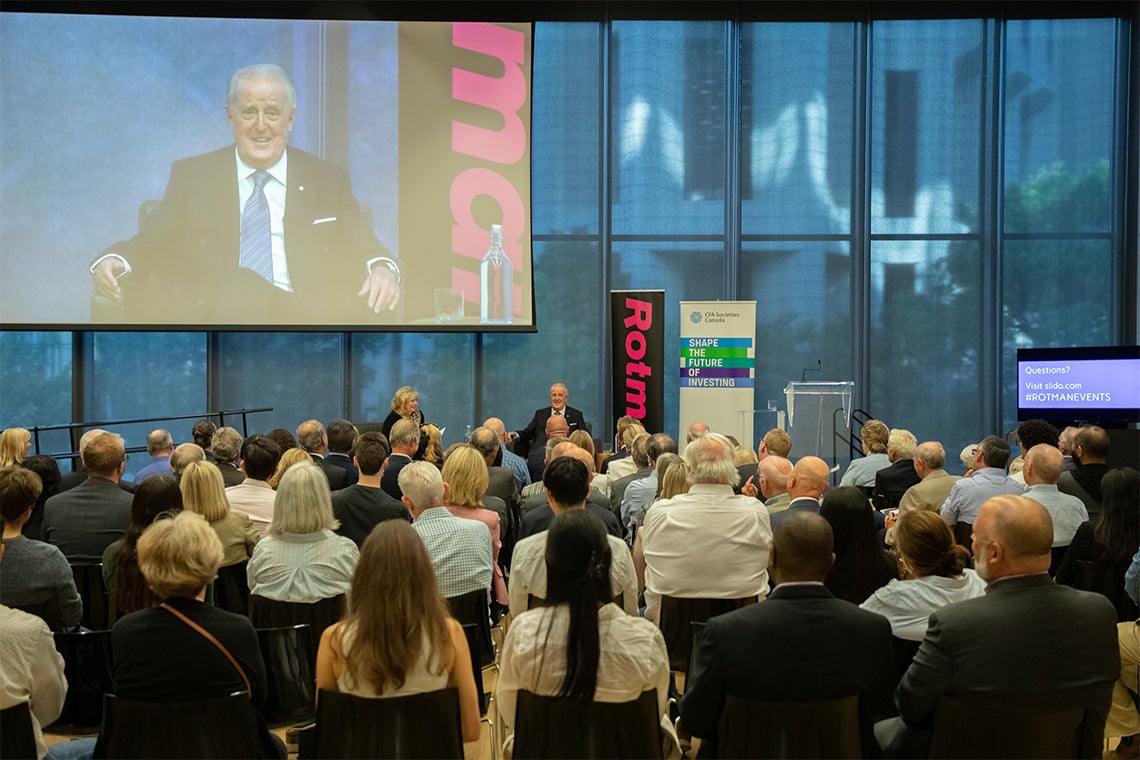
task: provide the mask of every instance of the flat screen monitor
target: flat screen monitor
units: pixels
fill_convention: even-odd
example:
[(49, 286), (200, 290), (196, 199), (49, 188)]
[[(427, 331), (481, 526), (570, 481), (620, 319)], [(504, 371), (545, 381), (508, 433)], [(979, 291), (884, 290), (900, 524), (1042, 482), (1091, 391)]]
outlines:
[(1077, 421), (1111, 425), (1140, 421), (1140, 346), (1017, 349), (1017, 369), (1018, 420), (1041, 419), (1065, 423)]

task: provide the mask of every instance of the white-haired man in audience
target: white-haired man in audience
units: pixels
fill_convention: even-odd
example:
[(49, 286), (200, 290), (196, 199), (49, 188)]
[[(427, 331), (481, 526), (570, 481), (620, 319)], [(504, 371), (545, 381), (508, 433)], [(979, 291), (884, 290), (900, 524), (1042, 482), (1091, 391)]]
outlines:
[(177, 445), (170, 458), (170, 464), (173, 477), (180, 482), (182, 474), (189, 465), (196, 462), (207, 461), (207, 453), (201, 446), (190, 442)]
[[(631, 481), (626, 488), (621, 504), (621, 522), (627, 536), (635, 535), (641, 516), (652, 501), (657, 491), (660, 474), (657, 470), (657, 461), (666, 453), (677, 453), (678, 449), (676, 441), (666, 433), (656, 433), (651, 435), (646, 443), (646, 454), (651, 470), (650, 474), (643, 479)], [(694, 425), (703, 425), (703, 423), (694, 423)], [(703, 437), (706, 432), (697, 437)]]
[(887, 452), (890, 465), (877, 471), (875, 475), (875, 483), (872, 495), (873, 502), (879, 510), (895, 508), (907, 490), (921, 480), (914, 467), (913, 457), (917, 439), (910, 431), (903, 429), (891, 429), (888, 440)]
[(496, 417), (491, 417), (483, 422), (483, 427), (494, 430), (500, 443), (500, 448), (502, 455), (502, 466), (509, 468), (513, 472), (519, 491), (532, 482), (526, 460), (514, 453), (506, 446), (501, 445), (505, 441), (506, 433), (505, 426), (502, 420)]
[[(480, 426), (472, 432), (469, 442), (472, 447), (482, 455), (488, 471), (488, 485), (485, 494), (502, 500), (507, 514), (512, 515), (517, 512), (520, 491), (514, 472), (508, 467), (494, 464), (500, 453), (506, 454), (506, 450), (501, 444), (498, 434), (492, 427)], [(502, 526), (504, 534), (512, 525), (509, 521)]]
[(907, 489), (899, 503), (897, 514), (888, 514), (885, 519), (886, 529), (885, 541), (889, 545), (893, 545), (895, 541), (894, 533), (896, 522), (909, 512), (920, 510), (938, 512), (948, 496), (954, 484), (962, 478), (947, 473), (945, 469), (945, 450), (941, 443), (933, 440), (918, 445), (914, 452), (913, 467), (921, 481)]
[(326, 461), (325, 454), (328, 449), (328, 438), (326, 430), (323, 424), (317, 420), (311, 419), (302, 423), (296, 430), (296, 437), (299, 447), (309, 453), (315, 465), (324, 472), (329, 483), (330, 490), (335, 491), (346, 486), (346, 472), (343, 468)]
[(1040, 503), (1049, 512), (1053, 525), (1053, 547), (1064, 547), (1070, 544), (1078, 527), (1089, 518), (1085, 505), (1079, 498), (1059, 491), (1057, 483), (1062, 471), (1062, 454), (1057, 447), (1042, 443), (1031, 447), (1025, 456), (1024, 476), (1027, 487), (1023, 495)]
[(247, 477), (239, 468), (243, 437), (236, 429), (227, 426), (217, 429), (212, 440), (215, 463), (222, 474), (225, 487), (231, 487), (239, 484)]
[(449, 488), (443, 480), (439, 469), (430, 463), (421, 461), (408, 464), (399, 471), (399, 485), (402, 492), (401, 500), (413, 518), (413, 527), (423, 540), (433, 563), (440, 595), (446, 599), (460, 596), (480, 589), (490, 591), (492, 580), (492, 554), (491, 537), (486, 525), (478, 521), (455, 517), (444, 506)]
[(695, 421), (688, 426), (686, 433), (686, 444), (690, 443), (695, 440), (702, 437), (712, 430), (706, 423), (699, 421)]
[(1022, 495), (1022, 487), (1006, 475), (1005, 468), (1010, 458), (1011, 447), (999, 436), (987, 436), (974, 449), (971, 475), (956, 482), (940, 509), (944, 521), (953, 529), (957, 523), (973, 524), (979, 509), (991, 497), (1001, 495)]
[(806, 511), (818, 514), (820, 510), (822, 497), (828, 489), (829, 468), (824, 460), (814, 456), (806, 456), (799, 459), (793, 467), (787, 482), (789, 501), (788, 508), (771, 515), (773, 528), (796, 512)]
[(135, 475), (135, 482), (140, 483), (149, 477), (160, 475), (171, 477), (170, 457), (175, 448), (172, 437), (169, 431), (164, 429), (157, 429), (148, 434), (146, 441), (147, 453), (152, 459), (150, 463), (139, 470)]
[(734, 599), (766, 596), (768, 588), (768, 557), (772, 534), (771, 521), (767, 509), (754, 498), (732, 492), (738, 480), (733, 446), (726, 438), (710, 432), (689, 444), (685, 449), (684, 458), (689, 467), (690, 491), (652, 505), (645, 515), (642, 539), (645, 568), (646, 618), (658, 621), (661, 596)]
[(890, 465), (890, 461), (887, 452), (889, 429), (886, 424), (878, 420), (868, 420), (861, 429), (861, 444), (864, 457), (852, 461), (842, 477), (840, 485), (845, 486), (853, 485), (871, 489), (875, 483), (875, 474), (881, 469)]
[(381, 486), (383, 490), (395, 499), (401, 499), (402, 493), (399, 483), (399, 474), (404, 467), (412, 463), (412, 459), (418, 450), (420, 435), (420, 427), (414, 419), (401, 419), (394, 424), (389, 433), (390, 454), (381, 479)]

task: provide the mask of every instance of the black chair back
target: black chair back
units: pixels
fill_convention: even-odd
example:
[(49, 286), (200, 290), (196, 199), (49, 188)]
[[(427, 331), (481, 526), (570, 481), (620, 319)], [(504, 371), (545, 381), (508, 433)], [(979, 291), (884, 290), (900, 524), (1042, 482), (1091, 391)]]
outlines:
[(645, 690), (637, 699), (623, 703), (609, 703), (595, 702), (584, 704), (561, 698), (541, 696), (523, 690), (518, 692), (517, 699), (513, 757), (519, 760), (534, 758), (589, 758), (606, 759), (662, 757), (662, 742), (656, 690)]
[(484, 666), (493, 664), (495, 656), (495, 651), (491, 631), (490, 613), (487, 590), (477, 590), (460, 596), (446, 599), (450, 614), (462, 625), (475, 625), (478, 636), (479, 665)]
[(731, 611), (756, 602), (756, 597), (733, 599), (683, 598), (664, 596), (661, 600), (659, 623), (668, 651), (671, 670), (685, 672), (689, 665), (692, 647), (692, 633), (691, 622), (705, 622), (711, 617)]
[(29, 702), (22, 702), (0, 711), (0, 756), (7, 760), (37, 760), (37, 750)]
[(366, 698), (322, 689), (318, 695), (315, 758), (400, 758), (409, 760), (423, 758), (464, 758), (458, 689), (454, 686), (441, 690), (402, 697), (384, 698)]
[(107, 630), (110, 626), (109, 595), (103, 581), (102, 563), (70, 563), (76, 587), (82, 601), (82, 610), (81, 625), (92, 630)]
[(930, 758), (1097, 758), (1101, 756), (1103, 724), (1086, 716), (1082, 707), (1068, 709), (1044, 708), (1039, 705), (1027, 706), (1012, 704), (1008, 701), (966, 694), (941, 696), (936, 706), (931, 737)]
[(62, 622), (58, 604), (54, 594), (47, 598), (33, 603), (15, 604), (10, 605), (13, 609), (18, 609), (42, 619), (53, 633), (62, 631)]
[(957, 544), (961, 545), (969, 551), (972, 557), (972, 541), (973, 523), (961, 522), (957, 522), (954, 527), (953, 531), (954, 539)]
[(293, 626), (257, 630), (259, 646), (267, 673), (267, 700), (261, 711), (269, 727), (292, 725), (310, 720), (314, 717), (315, 693), (315, 671), (310, 657), (312, 636), (310, 626), (304, 624)]
[(88, 733), (98, 728), (102, 715), (104, 694), (113, 692), (113, 660), (110, 631), (54, 633), (55, 646), (65, 661), (65, 672), (68, 688), (62, 712), (52, 727), (53, 733)]
[(339, 621), (344, 611), (344, 595), (342, 594), (312, 603), (298, 603), (278, 601), (259, 595), (251, 595), (249, 606), (251, 620), (256, 628), (273, 628), (288, 627), (304, 624), (310, 627), (311, 660), (315, 669), (316, 653), (320, 638), (325, 629)]
[(478, 627), (474, 624), (464, 624), (462, 627), (468, 644), (471, 662), (479, 703), (481, 717), (486, 715), (489, 705), (489, 699), (490, 695), (484, 692), (483, 670), (478, 649), (479, 643)]
[(738, 698), (728, 694), (717, 726), (717, 751), (720, 758), (858, 758), (865, 757), (857, 696), (810, 702), (775, 702)]
[(106, 694), (102, 725), (94, 752), (94, 758), (151, 758), (164, 757), (195, 758), (252, 758), (257, 756), (257, 724), (247, 693), (239, 692), (222, 698), (198, 702), (153, 703), (123, 699), (110, 694)]
[(893, 635), (892, 640), (892, 656), (895, 679), (896, 684), (900, 681), (902, 676), (908, 669), (921, 643), (920, 641), (906, 640)]
[(250, 595), (246, 570), (248, 561), (244, 561), (239, 563), (219, 568), (217, 578), (213, 583), (214, 606), (237, 614), (248, 615)]

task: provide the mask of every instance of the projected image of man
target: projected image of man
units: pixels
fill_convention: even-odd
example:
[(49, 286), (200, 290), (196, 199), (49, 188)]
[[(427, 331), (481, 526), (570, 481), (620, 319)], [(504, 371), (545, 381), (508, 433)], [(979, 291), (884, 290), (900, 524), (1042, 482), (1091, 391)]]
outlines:
[(287, 144), (296, 114), (296, 92), (286, 72), (274, 64), (260, 64), (239, 69), (230, 80), (225, 110), (235, 141), (232, 146), (175, 162), (164, 198), (134, 238), (112, 245), (90, 267), (96, 294), (124, 305), (126, 319), (150, 322), (304, 322), (327, 307), (330, 319), (360, 322), (395, 308), (400, 299), (400, 270), (374, 233), (352, 194), (349, 177), (343, 169)]

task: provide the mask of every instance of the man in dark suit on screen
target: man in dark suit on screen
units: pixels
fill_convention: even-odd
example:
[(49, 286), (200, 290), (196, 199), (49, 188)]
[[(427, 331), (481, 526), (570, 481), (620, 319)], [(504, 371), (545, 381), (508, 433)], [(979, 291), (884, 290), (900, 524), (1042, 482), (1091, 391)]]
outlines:
[(233, 146), (175, 162), (163, 200), (134, 238), (111, 245), (90, 266), (97, 296), (124, 303), (128, 322), (306, 322), (305, 305), (318, 303), (337, 309), (336, 318), (356, 323), (395, 308), (400, 296), (400, 269), (376, 237), (352, 194), (349, 177), (343, 169), (286, 144), (296, 113), (296, 93), (287, 73), (277, 65), (260, 64), (239, 69), (231, 78), (225, 111), (236, 142)]

